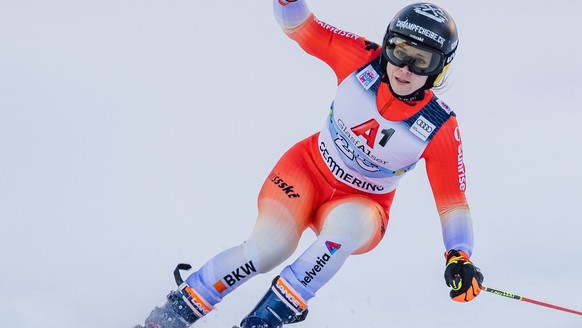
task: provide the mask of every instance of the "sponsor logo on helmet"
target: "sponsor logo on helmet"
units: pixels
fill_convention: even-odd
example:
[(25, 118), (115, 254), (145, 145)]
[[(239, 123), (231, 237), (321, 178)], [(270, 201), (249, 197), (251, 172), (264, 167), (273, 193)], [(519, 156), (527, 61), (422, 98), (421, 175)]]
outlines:
[(416, 35), (412, 34), (408, 36), (415, 39), (421, 42), (424, 42), (424, 36), (429, 38), (436, 42), (442, 46), (444, 46), (445, 38), (436, 33), (432, 31), (417, 25), (413, 23), (408, 22), (408, 20), (402, 21), (398, 19), (396, 23), (396, 27), (401, 29), (405, 29), (411, 31), (411, 32), (420, 34), (421, 36)]
[(409, 130), (411, 132), (422, 140), (425, 141), (427, 140), (429, 136), (433, 133), (436, 128), (436, 126), (427, 119), (421, 115), (418, 119), (414, 122)]
[(372, 85), (379, 79), (379, 74), (373, 69), (371, 65), (368, 65), (368, 66), (358, 73), (357, 74), (356, 76), (358, 80), (366, 90), (369, 90)]
[(444, 23), (449, 20), (448, 19), (445, 14), (443, 10), (440, 8), (428, 3), (422, 3), (414, 7), (414, 11), (419, 14), (432, 19), (440, 23)]
[[(445, 63), (445, 65), (450, 63), (455, 57), (456, 56), (456, 52), (451, 52), (447, 57)], [(455, 49), (457, 45), (458, 41), (456, 41), (451, 45), (451, 49)]]

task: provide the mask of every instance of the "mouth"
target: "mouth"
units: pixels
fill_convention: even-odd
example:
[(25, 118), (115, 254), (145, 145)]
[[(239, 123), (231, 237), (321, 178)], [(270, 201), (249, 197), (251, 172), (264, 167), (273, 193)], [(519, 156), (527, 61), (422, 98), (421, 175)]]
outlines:
[(410, 83), (409, 81), (399, 78), (395, 76), (394, 75), (394, 79), (399, 83), (406, 84)]

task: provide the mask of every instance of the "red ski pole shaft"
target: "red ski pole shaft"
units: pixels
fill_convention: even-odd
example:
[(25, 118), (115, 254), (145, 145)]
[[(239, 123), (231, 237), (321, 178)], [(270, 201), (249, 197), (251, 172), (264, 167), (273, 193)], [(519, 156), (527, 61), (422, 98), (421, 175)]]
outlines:
[(582, 312), (558, 306), (543, 302), (528, 298), (522, 296), (507, 292), (494, 289), (486, 286), (482, 286), (481, 290), (489, 292), (496, 295), (502, 296), (513, 299), (530, 303), (550, 308), (571, 313), (579, 315), (582, 315)]

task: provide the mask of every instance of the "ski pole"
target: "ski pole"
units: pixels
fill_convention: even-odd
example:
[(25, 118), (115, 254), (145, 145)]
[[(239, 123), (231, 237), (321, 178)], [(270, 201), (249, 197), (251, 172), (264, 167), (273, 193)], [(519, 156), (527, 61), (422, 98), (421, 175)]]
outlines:
[(550, 308), (571, 313), (579, 315), (582, 315), (582, 312), (558, 306), (543, 302), (535, 300), (511, 293), (494, 289), (486, 286), (482, 286), (481, 290), (489, 292), (496, 295), (502, 296), (513, 299), (530, 303)]

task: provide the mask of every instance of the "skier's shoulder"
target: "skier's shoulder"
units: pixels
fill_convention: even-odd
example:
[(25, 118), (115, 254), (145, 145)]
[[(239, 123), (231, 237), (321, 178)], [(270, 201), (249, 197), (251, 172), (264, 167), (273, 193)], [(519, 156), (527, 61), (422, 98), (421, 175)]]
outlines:
[(439, 111), (449, 116), (456, 116), (456, 114), (449, 105), (449, 104), (442, 99), (437, 96), (433, 91), (429, 91), (428, 93), (429, 93), (431, 97), (429, 102), (428, 102), (426, 106), (430, 108), (431, 110), (435, 111)]

